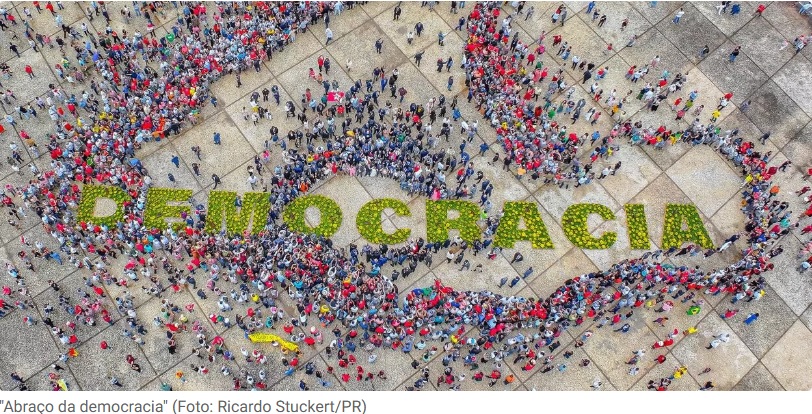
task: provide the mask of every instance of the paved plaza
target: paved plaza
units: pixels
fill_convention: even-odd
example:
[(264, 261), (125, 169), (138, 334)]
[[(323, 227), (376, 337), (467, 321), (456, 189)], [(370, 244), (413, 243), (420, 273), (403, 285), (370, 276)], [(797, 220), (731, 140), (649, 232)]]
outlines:
[[(42, 221), (30, 208), (24, 217), (0, 220), (0, 261), (14, 263), (34, 304), (20, 310), (13, 295), (0, 296), (12, 306), (0, 320), (0, 390), (19, 389), (16, 372), (31, 390), (51, 389), (54, 377), (61, 378), (70, 390), (232, 390), (237, 377), (245, 389), (250, 375), (269, 389), (392, 390), (412, 389), (428, 369), (422, 390), (644, 390), (669, 378), (668, 390), (698, 390), (711, 380), (715, 390), (812, 390), (812, 344), (812, 271), (801, 272), (802, 250), (811, 238), (801, 230), (811, 224), (808, 216), (776, 244), (782, 246), (759, 299), (731, 304), (732, 294), (698, 291), (672, 300), (675, 308), (664, 313), (642, 305), (617, 325), (600, 327), (591, 317), (556, 334), (557, 347), (540, 347), (552, 360), (546, 373), (538, 366), (528, 370), (511, 355), (470, 368), (462, 356), (451, 361), (439, 340), (407, 353), (390, 346), (356, 349), (358, 366), (340, 367), (331, 345), (333, 324), (323, 328), (315, 315), (292, 330), (307, 337), (311, 325), (323, 330), (324, 342), (302, 347), (296, 369), (289, 369), (293, 357), (268, 344), (251, 344), (240, 327), (212, 321), (210, 315), (243, 316), (252, 302), (231, 301), (234, 310), (223, 312), (213, 291), (204, 300), (193, 287), (167, 288), (159, 297), (149, 292), (148, 277), (124, 285), (99, 283), (112, 321), (75, 325), (76, 344), (63, 345), (42, 320), (47, 316), (66, 330), (65, 321), (78, 320), (60, 305), (61, 294), (80, 304), (77, 289), (93, 293), (87, 280), (92, 273), (69, 262), (32, 258), (33, 273), (18, 252), (31, 252), (35, 241), (58, 253), (61, 243), (45, 230)], [(447, 102), (457, 98), (461, 121), (480, 123), (468, 150), (473, 168), (494, 184), (491, 215), (507, 201), (537, 202), (555, 248), (535, 251), (524, 241), (490, 259), (485, 253), (468, 257), (470, 270), (448, 261), (442, 248), (429, 267), (422, 261), (411, 275), (394, 281), (401, 295), (441, 282), (460, 291), (491, 291), (507, 297), (546, 298), (575, 276), (596, 272), (642, 253), (630, 249), (624, 204), (645, 204), (652, 251), (660, 246), (667, 203), (695, 204), (716, 247), (735, 233), (746, 233), (742, 197), (744, 174), (711, 145), (630, 145), (628, 138), (618, 137), (618, 149), (593, 171), (622, 162), (616, 173), (581, 186), (559, 186), (506, 170), (493, 157), (506, 153), (488, 119), (469, 101), (462, 61), (468, 33), (454, 27), (474, 9), (474, 1), (452, 13), (449, 1), (421, 8), (421, 2), (368, 2), (329, 16), (333, 39), (326, 45), (325, 22), (319, 21), (257, 69), (224, 76), (210, 86), (217, 105), (205, 102), (194, 125), (187, 121), (181, 133), (144, 143), (134, 154), (157, 187), (192, 189), (196, 202), (207, 206), (213, 173), (221, 179), (218, 190), (252, 192), (248, 171), (269, 147), (268, 169), (254, 192), (269, 184), (273, 167), (290, 161), (284, 150), (270, 140), (269, 129), (274, 125), (285, 142), (288, 131), (304, 129), (298, 118), (286, 116), (285, 103), (290, 101), (313, 117), (302, 97), (311, 93), (318, 101), (324, 88), (308, 74), (322, 56), (333, 62), (325, 78), (347, 92), (356, 80), (372, 79), (373, 68), (398, 69), (398, 86), (406, 89), (403, 108), (444, 95)], [(733, 130), (755, 144), (753, 151), (771, 154), (770, 165), (792, 162), (773, 179), (795, 223), (810, 204), (794, 192), (812, 184), (807, 172), (812, 166), (812, 46), (796, 50), (794, 39), (812, 34), (812, 17), (800, 14), (796, 2), (770, 2), (760, 16), (754, 14), (759, 2), (741, 2), (739, 14), (718, 13), (717, 2), (598, 2), (596, 19), (586, 1), (566, 3), (565, 23), (550, 21), (560, 3), (527, 3), (509, 26), (533, 50), (543, 34), (547, 50), (539, 59), (552, 76), (561, 66), (568, 91), (555, 95), (552, 109), (566, 98), (603, 113), (591, 126), (587, 116), (573, 123), (566, 114), (559, 120), (580, 135), (611, 131), (619, 118), (675, 130), (687, 129), (695, 117), (706, 125), (725, 94), (733, 94), (715, 122), (722, 132)], [(0, 34), (0, 59), (13, 74), (0, 80), (17, 98), (1, 106), (14, 125), (2, 118), (0, 183), (21, 189), (54, 166), (47, 145), (54, 128), (47, 109), (37, 108), (36, 97), (53, 97), (55, 87), (79, 99), (101, 75), (91, 67), (83, 83), (59, 76), (55, 68), (66, 60), (75, 67), (78, 55), (49, 10), (37, 11), (31, 2), (0, 2), (17, 20)], [(338, 248), (365, 244), (355, 225), (355, 213), (369, 200), (386, 197), (408, 204), (412, 217), (385, 216), (383, 230), (412, 229), (412, 237), (426, 237), (425, 196), (406, 194), (394, 179), (344, 174), (320, 182), (309, 191), (336, 199), (345, 214), (332, 243)], [(599, 203), (612, 209), (618, 220), (590, 222), (590, 231), (618, 233), (617, 244), (606, 250), (583, 250), (569, 242), (561, 225), (565, 209), (574, 203)], [(165, 38), (183, 14), (168, 1), (153, 15), (154, 29), (134, 13), (127, 24), (120, 10), (132, 2), (106, 2), (110, 29), (125, 38), (138, 31)], [(84, 28), (102, 35), (108, 28), (104, 16), (87, 17), (88, 2), (68, 3), (54, 12), (76, 32), (76, 48), (85, 48)], [(655, 82), (663, 70), (686, 80), (655, 112), (635, 97), (646, 82)], [(715, 254), (664, 258), (668, 264), (713, 271), (741, 259), (744, 236), (737, 246)], [(175, 353), (168, 353), (165, 324), (152, 322), (172, 306), (209, 335), (200, 347), (194, 332), (177, 332)], [(606, 69), (599, 103), (572, 59), (572, 55)], [(132, 328), (113, 300), (128, 297), (144, 329), (141, 345), (121, 332)], [(251, 95), (277, 86), (281, 104), (258, 99), (272, 119), (252, 119)], [(289, 337), (282, 325), (299, 315), (295, 302), (282, 289), (278, 303), (287, 316), (268, 331)], [(27, 45), (25, 19), (32, 33), (66, 38), (65, 55), (57, 47)], [(434, 148), (456, 154), (467, 136), (456, 130)], [(694, 90), (699, 95), (683, 120), (670, 104)], [(215, 335), (235, 357), (227, 361), (219, 351), (209, 360), (205, 345)], [(605, 101), (615, 89), (618, 99), (632, 93), (615, 118)], [(128, 256), (122, 253), (105, 267), (122, 280)], [(648, 77), (634, 84), (625, 75), (631, 66), (650, 66)], [(559, 35), (573, 50), (564, 61), (552, 42)], [(262, 364), (246, 360), (241, 351), (258, 349), (268, 360)], [(31, 102), (39, 115), (25, 120), (15, 108)], [(476, 371), (490, 372), (499, 369), (499, 381), (475, 381)], [(20, 281), (5, 272), (0, 283), (16, 292)], [(587, 140), (577, 154), (586, 161), (597, 144)], [(377, 100), (401, 107), (386, 87)], [(504, 2), (499, 20), (515, 12), (517, 3)], [(327, 387), (304, 367), (310, 363), (322, 375)], [(189, 262), (160, 251), (181, 269)], [(436, 381), (450, 365), (454, 381)], [(672, 333), (674, 345), (652, 350), (652, 344), (669, 340)], [(212, 24), (218, 7), (212, 2), (206, 10)], [(380, 371), (386, 374), (368, 381), (355, 378)], [(698, 316), (685, 313), (693, 303), (702, 307)], [(420, 21), (424, 33), (406, 41)], [(646, 351), (636, 364), (628, 363), (638, 349)], [(197, 286), (205, 288), (205, 272), (197, 272)], [(227, 295), (237, 285), (218, 280)], [(706, 348), (721, 333), (726, 339), (711, 349)], [(37, 149), (19, 135), (23, 130), (36, 142)], [(437, 72), (437, 60), (455, 62)], [(18, 151), (22, 161), (11, 161), (10, 149)], [(83, 122), (89, 122), (90, 111), (79, 109)], [(127, 355), (133, 356), (141, 371), (131, 368)], [(729, 318), (719, 317), (731, 308), (740, 310)], [(743, 322), (754, 313), (760, 315), (754, 323)], [(680, 8), (684, 13), (677, 24), (672, 21)], [(435, 135), (442, 124), (442, 115), (434, 125)], [(478, 149), (483, 141), (488, 147), (483, 156)], [(734, 63), (729, 55), (741, 46)], [(525, 260), (512, 261), (517, 250)], [(77, 354), (60, 360), (72, 348)], [(703, 104), (701, 115), (690, 115)], [(211, 372), (194, 372), (203, 365)], [(380, 272), (393, 272), (387, 263)]]

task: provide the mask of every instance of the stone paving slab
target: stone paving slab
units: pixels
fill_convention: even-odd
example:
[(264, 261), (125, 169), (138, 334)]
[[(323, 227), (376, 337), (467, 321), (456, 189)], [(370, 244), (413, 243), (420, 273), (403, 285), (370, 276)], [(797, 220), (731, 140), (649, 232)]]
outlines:
[[(752, 19), (745, 25), (738, 30), (732, 38), (735, 43), (742, 46), (742, 51), (746, 54), (755, 58), (754, 61), (766, 74), (772, 75), (777, 71), (788, 61), (793, 57), (792, 37), (788, 39), (772, 26), (766, 18), (764, 19)], [(783, 45), (784, 40), (791, 43), (784, 50), (779, 50)]]
[(770, 371), (786, 390), (801, 390), (808, 391), (812, 385), (809, 378), (803, 375), (798, 375), (810, 370), (810, 360), (803, 357), (796, 351), (805, 346), (812, 338), (812, 334), (808, 329), (804, 329), (804, 324), (797, 320), (787, 333), (765, 356), (762, 362)]
[(804, 56), (797, 56), (792, 59), (774, 75), (775, 82), (805, 111), (807, 115), (812, 114), (812, 96), (807, 92), (810, 88), (810, 79), (806, 75), (812, 71), (812, 63)]
[[(695, 146), (681, 158), (680, 162), (673, 165), (666, 173), (688, 196), (696, 207), (707, 216), (711, 216), (728, 200), (737, 193), (743, 179), (724, 162), (719, 162), (719, 155), (711, 148), (707, 146)], [(709, 176), (712, 184), (707, 180)]]
[(774, 81), (770, 80), (752, 94), (746, 98), (752, 101), (750, 108), (747, 112), (748, 117), (763, 133), (770, 132), (772, 141), (780, 148), (792, 139), (811, 120)]
[[(736, 334), (731, 332), (729, 327), (719, 318), (715, 315), (708, 315), (697, 326), (698, 332), (685, 338), (670, 350), (688, 369), (689, 373), (696, 375), (709, 367), (712, 379), (715, 385), (724, 389), (732, 388), (756, 363), (757, 359)], [(721, 344), (708, 352), (704, 349), (719, 334), (729, 334), (729, 341)]]
[(733, 389), (736, 391), (776, 391), (785, 390), (782, 386), (773, 376), (765, 366), (759, 361), (751, 370)]

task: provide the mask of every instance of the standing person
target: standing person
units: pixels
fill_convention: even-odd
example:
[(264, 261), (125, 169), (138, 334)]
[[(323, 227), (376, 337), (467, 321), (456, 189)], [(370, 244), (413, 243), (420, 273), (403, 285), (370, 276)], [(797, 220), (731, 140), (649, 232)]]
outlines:
[(393, 20), (397, 21), (398, 20), (399, 20), (402, 10), (400, 6), (400, 4), (396, 5), (393, 11)]
[(698, 56), (701, 60), (702, 59), (708, 54), (710, 50), (708, 45), (705, 45), (699, 52)]
[(766, 8), (767, 7), (763, 4), (759, 4), (754, 14), (754, 16), (761, 17)]
[(676, 13), (672, 21), (672, 23), (677, 24), (679, 24), (680, 21), (685, 12), (681, 7)]
[(741, 46), (736, 46), (729, 56), (729, 61), (730, 63), (734, 63), (740, 52)]
[(447, 83), (447, 90), (450, 91), (452, 90), (452, 87), (454, 82), (453, 75), (451, 76), (449, 76)]
[(378, 38), (375, 42), (375, 49), (378, 54), (381, 54), (382, 52), (382, 48), (383, 42), (382, 38)]
[(329, 44), (333, 39), (333, 34), (332, 30), (328, 27), (325, 29), (326, 43), (324, 44)]
[(221, 145), (221, 136), (219, 132), (215, 132), (213, 135), (213, 141), (215, 145)]
[(425, 49), (424, 51), (419, 52), (414, 55), (415, 62), (417, 67), (420, 67), (420, 65), (424, 52), (425, 54)]
[(424, 25), (421, 23), (423, 22), (417, 22), (415, 25), (414, 29), (417, 36), (417, 37), (421, 37), (422, 32), (424, 28)]
[(179, 158), (177, 155), (173, 155), (171, 159), (171, 162), (177, 167), (175, 168), (179, 168)]

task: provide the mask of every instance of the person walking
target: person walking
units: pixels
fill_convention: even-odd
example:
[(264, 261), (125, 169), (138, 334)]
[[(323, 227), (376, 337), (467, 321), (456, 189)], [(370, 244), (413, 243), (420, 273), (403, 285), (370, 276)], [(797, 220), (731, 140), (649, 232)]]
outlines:
[(333, 39), (333, 34), (332, 30), (328, 27), (325, 29), (325, 33), (326, 39), (325, 45), (329, 44)]
[(417, 22), (415, 25), (414, 30), (417, 36), (417, 37), (421, 37), (422, 32), (424, 28), (424, 25), (421, 23), (423, 22)]
[(679, 24), (680, 21), (685, 12), (683, 8), (680, 8), (676, 13), (672, 21), (672, 23), (677, 24)]
[(729, 57), (729, 61), (730, 63), (734, 63), (740, 52), (741, 46), (736, 46), (730, 54)]
[(375, 42), (375, 49), (378, 54), (381, 54), (382, 52), (382, 48), (383, 42), (382, 38), (378, 38)]
[(420, 67), (420, 64), (423, 56), (425, 52), (425, 50), (419, 52), (414, 55), (415, 63), (417, 67)]

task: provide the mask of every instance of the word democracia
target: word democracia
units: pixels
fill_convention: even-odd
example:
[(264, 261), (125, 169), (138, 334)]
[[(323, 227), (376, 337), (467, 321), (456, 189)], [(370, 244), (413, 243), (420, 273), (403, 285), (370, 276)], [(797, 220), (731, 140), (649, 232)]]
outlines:
[[(270, 193), (248, 192), (239, 196), (236, 192), (214, 190), (209, 193), (208, 213), (202, 214), (206, 232), (214, 234), (224, 232), (228, 234), (261, 234), (265, 229), (271, 218)], [(469, 242), (481, 240), (483, 231), (479, 223), (488, 218), (476, 203), (463, 200), (434, 200), (426, 199), (426, 231), (428, 243), (440, 243), (449, 239), (449, 231), (456, 230), (462, 240)], [(493, 245), (511, 249), (517, 241), (527, 241), (536, 249), (554, 249), (554, 244), (550, 237), (537, 205), (531, 202), (509, 201), (503, 205), (503, 213), (493, 237)], [(343, 212), (335, 200), (319, 195), (304, 195), (296, 198), (285, 207), (281, 216), (291, 231), (313, 234), (328, 238), (337, 232), (343, 222)], [(192, 190), (153, 187), (148, 190), (143, 214), (144, 226), (148, 228), (179, 230), (192, 223), (182, 221), (181, 216), (191, 216), (192, 207), (188, 201), (192, 196)], [(84, 185), (78, 211), (79, 222), (111, 227), (124, 221), (124, 206), (133, 199), (121, 188), (112, 186)], [(616, 243), (616, 232), (606, 231), (599, 235), (590, 234), (587, 223), (590, 216), (595, 215), (606, 221), (616, 220), (614, 212), (602, 204), (582, 203), (569, 206), (563, 215), (561, 223), (566, 237), (575, 246), (585, 249), (608, 249)], [(688, 242), (707, 248), (713, 248), (713, 243), (695, 206), (688, 204), (667, 204), (663, 216), (662, 248), (679, 247)], [(411, 217), (411, 212), (405, 202), (389, 198), (371, 200), (360, 208), (356, 216), (356, 226), (361, 236), (370, 243), (392, 245), (406, 242), (411, 234), (411, 229), (398, 229), (388, 234), (382, 227), (382, 212), (391, 211), (398, 216)], [(624, 208), (630, 247), (634, 250), (647, 250), (651, 247), (644, 204), (626, 204)], [(95, 216), (96, 203), (102, 198), (116, 202), (116, 212), (106, 216)], [(317, 209), (321, 215), (317, 226), (308, 225), (305, 214), (308, 209)]]

